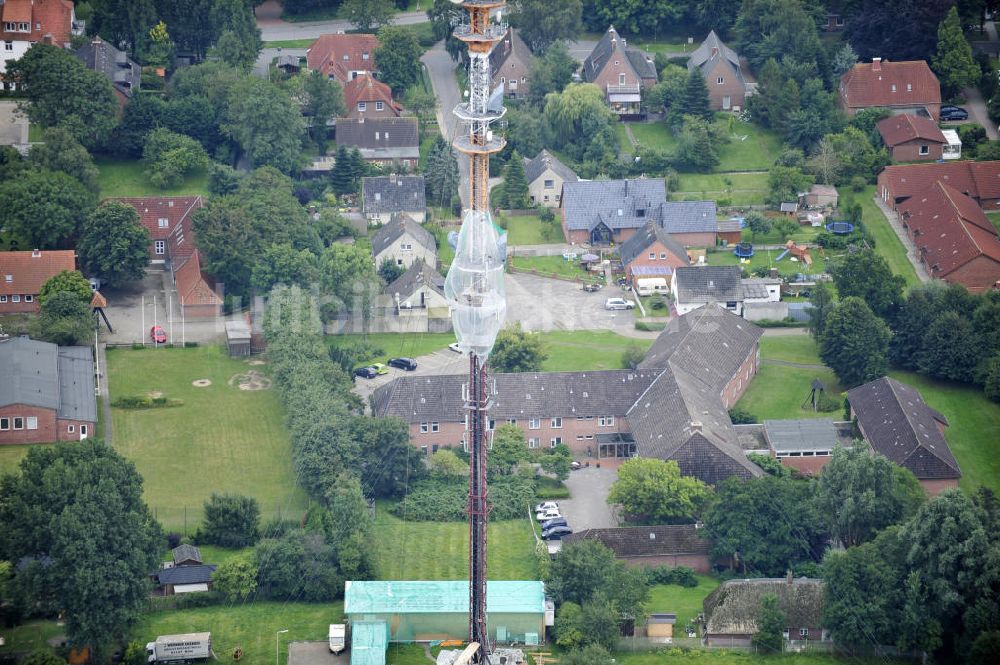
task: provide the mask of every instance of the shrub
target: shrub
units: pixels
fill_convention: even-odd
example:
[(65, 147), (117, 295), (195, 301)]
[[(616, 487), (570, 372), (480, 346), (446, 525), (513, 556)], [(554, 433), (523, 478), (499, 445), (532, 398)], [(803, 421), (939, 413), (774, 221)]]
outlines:
[[(392, 508), (391, 512), (410, 521), (462, 521), (466, 520), (467, 484), (463, 479), (428, 479), (416, 483), (407, 495)], [(533, 480), (517, 475), (495, 477), (490, 483), (490, 494), (492, 506), (491, 518), (499, 520), (522, 518), (535, 498), (536, 487)]]
[(850, 180), (850, 185), (851, 189), (855, 192), (860, 192), (864, 190), (868, 183), (866, 177), (859, 175), (855, 175)]
[(112, 407), (126, 409), (144, 409), (170, 407), (182, 406), (184, 404), (183, 400), (177, 399), (171, 399), (162, 396), (158, 397), (142, 396), (126, 396), (115, 399), (111, 404)]
[(543, 476), (539, 476), (534, 479), (535, 485), (535, 498), (540, 501), (549, 500), (567, 499), (570, 498), (570, 492), (564, 483), (554, 478)]
[(232, 548), (240, 548), (255, 544), (259, 538), (259, 525), (260, 511), (258, 501), (252, 497), (230, 494), (213, 494), (204, 504), (205, 513), (201, 536), (201, 542)]
[(181, 534), (175, 532), (171, 532), (166, 534), (167, 541), (169, 549), (173, 549), (179, 546), (181, 542)]
[(639, 321), (635, 323), (635, 329), (641, 331), (655, 332), (662, 331), (665, 327), (666, 323), (656, 322), (647, 322)]
[(697, 587), (698, 583), (697, 577), (692, 569), (684, 566), (659, 566), (654, 568), (646, 568), (645, 571), (651, 584), (671, 584), (689, 588)]
[(735, 424), (754, 424), (759, 422), (756, 416), (745, 409), (739, 408), (734, 408), (729, 410), (729, 415), (734, 425)]

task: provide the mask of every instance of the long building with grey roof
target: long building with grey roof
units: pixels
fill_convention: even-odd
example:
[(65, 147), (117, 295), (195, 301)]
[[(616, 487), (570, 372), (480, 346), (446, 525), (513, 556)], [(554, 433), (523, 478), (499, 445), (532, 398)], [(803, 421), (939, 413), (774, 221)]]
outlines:
[[(509, 422), (524, 430), (529, 448), (547, 448), (566, 443), (578, 459), (650, 457), (677, 461), (683, 473), (714, 484), (732, 476), (751, 478), (762, 472), (746, 458), (727, 410), (738, 400), (758, 369), (760, 328), (712, 304), (673, 321), (659, 337), (636, 369), (577, 372), (530, 372), (493, 375), (489, 429)], [(412, 443), (428, 454), (442, 447), (464, 447), (467, 424), (463, 398), (464, 374), (429, 376), (402, 376), (374, 391), (371, 408), (376, 416), (396, 416), (409, 423)]]
[(0, 422), (0, 445), (79, 440), (94, 436), (97, 419), (94, 362), (90, 347), (60, 347), (54, 344), (19, 337), (0, 342)]

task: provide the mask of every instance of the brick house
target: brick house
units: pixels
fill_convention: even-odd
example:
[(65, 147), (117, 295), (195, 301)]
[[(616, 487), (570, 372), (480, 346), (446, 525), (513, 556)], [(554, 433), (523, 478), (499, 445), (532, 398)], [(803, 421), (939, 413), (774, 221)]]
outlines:
[(660, 227), (654, 224), (648, 224), (635, 233), (619, 247), (619, 258), (622, 270), (630, 284), (636, 279), (651, 277), (661, 277), (666, 279), (669, 285), (675, 268), (690, 265), (690, 259), (684, 247)]
[(711, 108), (715, 110), (738, 110), (745, 107), (747, 94), (752, 90), (751, 85), (744, 76), (739, 56), (721, 41), (713, 29), (705, 40), (692, 54), (687, 63), (688, 71), (699, 70), (705, 80), (708, 91)]
[(948, 422), (944, 415), (927, 405), (917, 389), (888, 377), (884, 377), (851, 389), (847, 393), (852, 415), (864, 439), (876, 453), (883, 455), (898, 465), (912, 471), (928, 494), (933, 497), (945, 489), (957, 487), (961, 476), (961, 470), (943, 434)]
[(857, 63), (841, 77), (837, 102), (844, 111), (851, 115), (868, 108), (889, 108), (898, 113), (910, 113), (928, 116), (936, 122), (940, 115), (941, 97), (939, 81), (925, 60), (894, 62), (875, 57), (871, 63)]
[(437, 252), (436, 241), (433, 235), (407, 214), (396, 213), (392, 216), (389, 222), (378, 229), (372, 237), (372, 252), (376, 269), (387, 259), (396, 265), (407, 269), (418, 261), (433, 267), (437, 262)]
[(937, 161), (943, 158), (944, 147), (948, 145), (948, 141), (936, 123), (928, 118), (909, 114), (901, 114), (885, 118), (875, 124), (884, 144), (889, 151), (891, 159), (896, 162)]
[(534, 205), (540, 205), (544, 207), (559, 207), (564, 184), (579, 181), (577, 174), (546, 149), (544, 149), (533, 159), (524, 158), (524, 165), (525, 175), (528, 185), (530, 201)]
[(894, 165), (884, 168), (877, 176), (877, 195), (894, 210), (901, 203), (911, 197), (928, 192), (936, 182), (940, 181), (974, 200), (985, 210), (1000, 210), (1000, 161), (988, 161), (976, 162), (963, 160), (951, 162), (903, 165)]
[(369, 74), (361, 74), (343, 86), (344, 99), (348, 118), (390, 118), (399, 117), (402, 111), (402, 107), (393, 101), (391, 91), (388, 85), (375, 79)]
[(418, 122), (415, 117), (407, 117), (361, 118), (338, 118), (336, 122), (336, 147), (344, 146), (349, 150), (357, 148), (365, 161), (372, 163), (390, 167), (397, 164), (409, 170), (415, 170), (419, 163), (419, 145)]
[[(751, 478), (763, 472), (746, 458), (727, 410), (743, 393), (758, 369), (760, 328), (712, 305), (687, 316), (674, 318), (635, 370), (610, 370), (586, 372), (533, 372), (493, 375), (496, 387), (488, 428), (491, 432), (498, 424), (513, 423), (525, 432), (529, 449), (566, 444), (577, 458), (620, 459), (638, 456), (677, 460), (682, 472), (712, 484), (733, 476)], [(377, 417), (398, 416), (410, 424), (410, 442), (427, 455), (445, 446), (465, 446), (466, 412), (462, 398), (465, 375), (400, 377), (377, 389), (372, 396), (372, 411)]]
[(595, 540), (602, 543), (614, 552), (615, 558), (631, 566), (644, 566), (649, 567), (668, 566), (672, 567), (683, 566), (703, 574), (710, 573), (712, 568), (711, 550), (713, 543), (702, 537), (699, 527), (693, 524), (606, 528), (594, 528), (576, 532), (563, 539), (564, 545), (587, 540)]
[(897, 209), (904, 228), (916, 247), (921, 261), (931, 276), (944, 281), (964, 285), (970, 292), (979, 293), (996, 288), (1000, 282), (1000, 239), (995, 228), (975, 201), (949, 185), (937, 181), (927, 193), (915, 195), (899, 205)]
[(388, 224), (394, 216), (405, 215), (420, 223), (424, 222), (426, 217), (425, 179), (423, 175), (409, 176), (391, 174), (387, 176), (367, 177), (362, 178), (362, 212), (370, 224)]
[(0, 314), (35, 313), (39, 311), (38, 295), (44, 283), (61, 272), (76, 270), (75, 252), (71, 250), (35, 250), (31, 251), (18, 251), (0, 252)]
[(707, 646), (750, 646), (752, 638), (757, 632), (762, 600), (767, 595), (774, 595), (786, 619), (786, 639), (805, 641), (829, 641), (829, 633), (823, 628), (824, 582), (819, 579), (800, 578), (793, 579), (790, 572), (788, 578), (737, 579), (726, 581), (705, 598), (703, 605), (705, 620), (703, 628), (703, 637)]
[(715, 201), (689, 201), (667, 202), (665, 185), (662, 179), (627, 179), (570, 182), (564, 184), (560, 205), (562, 212), (562, 225), (567, 243), (605, 245), (624, 242), (636, 232), (650, 223), (660, 226), (678, 242), (685, 246), (714, 246), (718, 229)]
[(141, 81), (141, 67), (135, 62), (131, 60), (125, 52), (121, 51), (98, 37), (94, 37), (91, 41), (85, 44), (75, 51), (74, 55), (84, 63), (88, 68), (104, 75), (111, 83), (120, 107), (124, 108), (128, 101), (139, 93)]
[(131, 206), (139, 213), (140, 223), (151, 233), (150, 264), (162, 265), (171, 271), (179, 302), (186, 317), (205, 318), (217, 316), (221, 312), (222, 298), (216, 293), (214, 280), (202, 270), (200, 254), (196, 247), (193, 226), (193, 214), (203, 206), (202, 196), (185, 196), (181, 197), (136, 197), (112, 199)]
[(376, 35), (366, 34), (325, 34), (316, 39), (307, 51), (306, 59), (308, 70), (318, 70), (329, 79), (333, 79), (345, 85), (359, 75), (376, 73), (375, 52), (380, 45)]
[(45, 43), (68, 49), (72, 35), (82, 34), (82, 28), (77, 24), (73, 4), (70, 0), (5, 0), (0, 6), (0, 78), (3, 82), (3, 90), (13, 90), (16, 82), (3, 80), (8, 61), (20, 59), (34, 43)]
[(92, 351), (89, 347), (74, 346), (60, 347), (54, 344), (19, 337), (0, 342), (0, 376), (5, 377), (0, 383), (0, 444), (20, 444), (83, 440), (95, 434), (97, 415), (95, 387), (95, 369)]
[(491, 90), (502, 86), (505, 95), (512, 98), (525, 97), (529, 93), (531, 71), (534, 64), (534, 58), (530, 50), (517, 33), (516, 29), (509, 28), (503, 40), (496, 44), (489, 56), (492, 75)]
[(584, 81), (599, 86), (610, 108), (621, 118), (641, 116), (642, 91), (655, 85), (658, 78), (655, 66), (651, 58), (639, 51), (628, 47), (626, 41), (620, 37), (614, 27), (610, 26), (583, 63), (582, 76)]

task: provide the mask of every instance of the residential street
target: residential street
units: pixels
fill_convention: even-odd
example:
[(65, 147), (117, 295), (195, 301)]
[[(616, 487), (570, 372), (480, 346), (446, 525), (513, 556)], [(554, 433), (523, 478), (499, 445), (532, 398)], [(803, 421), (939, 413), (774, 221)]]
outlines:
[[(462, 99), (455, 76), (455, 63), (447, 53), (444, 47), (444, 41), (440, 41), (422, 56), (421, 60), (427, 68), (438, 104), (436, 113), (439, 126), (445, 138), (452, 142), (462, 128), (451, 112)], [(460, 181), (459, 190), (462, 200), (463, 208), (467, 208), (469, 204), (469, 169), (467, 156), (456, 152), (459, 166)]]
[[(257, 8), (256, 13), (258, 26), (261, 30), (261, 36), (264, 41), (278, 41), (298, 39), (314, 39), (323, 34), (343, 32), (353, 28), (352, 24), (345, 20), (333, 20), (310, 22), (292, 23), (280, 20), (280, 12), (276, 14), (275, 9), (276, 3), (271, 0)], [(399, 13), (392, 22), (397, 25), (410, 25), (428, 21), (425, 11)]]

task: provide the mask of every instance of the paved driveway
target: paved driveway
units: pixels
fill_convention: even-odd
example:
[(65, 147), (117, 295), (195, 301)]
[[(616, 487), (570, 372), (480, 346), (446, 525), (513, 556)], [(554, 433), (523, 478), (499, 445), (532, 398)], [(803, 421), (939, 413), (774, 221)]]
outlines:
[(388, 383), (399, 376), (418, 376), (464, 374), (468, 369), (468, 362), (464, 356), (446, 349), (415, 358), (418, 365), (417, 369), (411, 372), (391, 367), (388, 368), (388, 374), (382, 375), (372, 379), (356, 378), (353, 391), (367, 403), (368, 397), (379, 387)]
[(597, 468), (593, 464), (589, 467), (571, 472), (569, 477), (565, 482), (571, 493), (571, 498), (559, 501), (560, 508), (570, 527), (576, 532), (591, 528), (605, 528), (618, 526), (618, 520), (612, 507), (607, 504), (606, 499), (611, 486), (617, 477), (616, 469), (607, 467)]
[(29, 124), (27, 118), (16, 114), (16, 102), (10, 101), (0, 101), (0, 145), (23, 145), (28, 143), (28, 136)]

